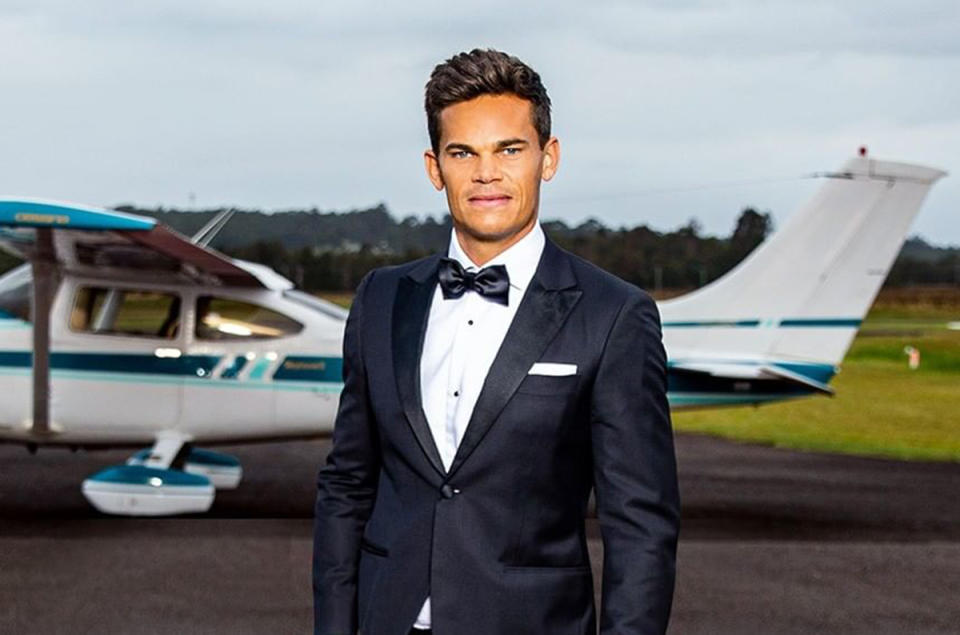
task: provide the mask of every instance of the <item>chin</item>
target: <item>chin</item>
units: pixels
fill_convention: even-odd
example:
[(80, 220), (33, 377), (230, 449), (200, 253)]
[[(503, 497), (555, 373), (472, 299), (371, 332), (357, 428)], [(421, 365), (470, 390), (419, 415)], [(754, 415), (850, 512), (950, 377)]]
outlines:
[(518, 218), (516, 213), (493, 212), (486, 210), (471, 210), (460, 215), (465, 221), (458, 224), (462, 231), (476, 240), (484, 242), (497, 242), (504, 241), (519, 233), (530, 224), (530, 218)]
[(478, 240), (485, 242), (498, 242), (506, 240), (521, 232), (525, 226), (525, 225), (496, 226), (476, 225), (472, 225), (465, 227), (466, 233)]

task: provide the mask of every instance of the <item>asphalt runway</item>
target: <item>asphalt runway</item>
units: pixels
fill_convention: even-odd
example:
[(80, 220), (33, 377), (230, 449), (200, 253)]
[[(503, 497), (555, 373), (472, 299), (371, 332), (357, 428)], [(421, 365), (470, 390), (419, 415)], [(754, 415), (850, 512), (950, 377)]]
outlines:
[[(960, 633), (960, 464), (914, 463), (797, 452), (732, 443), (701, 436), (679, 435), (677, 442), (683, 504), (683, 523), (671, 633)], [(128, 451), (77, 453), (52, 448), (31, 456), (20, 446), (0, 446), (0, 633), (310, 633), (311, 624), (310, 556), (314, 475), (329, 445), (318, 441), (222, 448), (242, 460), (246, 474), (239, 490), (219, 493), (210, 513), (205, 516), (146, 519), (104, 517), (90, 508), (79, 491), (82, 479), (109, 464), (123, 462)], [(595, 580), (599, 580), (601, 547), (595, 522), (589, 523)]]

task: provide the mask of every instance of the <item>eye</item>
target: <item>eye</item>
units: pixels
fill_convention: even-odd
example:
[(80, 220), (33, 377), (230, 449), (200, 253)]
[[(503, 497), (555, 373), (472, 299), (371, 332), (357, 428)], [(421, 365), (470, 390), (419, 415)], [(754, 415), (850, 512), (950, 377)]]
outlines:
[(514, 156), (519, 154), (523, 150), (519, 147), (507, 147), (502, 150), (503, 153), (508, 156)]
[(450, 157), (457, 159), (461, 159), (468, 158), (472, 153), (466, 150), (458, 150), (450, 152)]

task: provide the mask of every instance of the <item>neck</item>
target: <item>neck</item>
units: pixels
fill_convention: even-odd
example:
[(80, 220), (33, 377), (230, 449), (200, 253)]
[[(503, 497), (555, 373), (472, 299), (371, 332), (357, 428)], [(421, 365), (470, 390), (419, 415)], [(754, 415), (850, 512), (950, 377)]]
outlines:
[(479, 239), (464, 232), (459, 228), (455, 226), (455, 233), (460, 247), (473, 263), (481, 267), (505, 251), (518, 242), (532, 231), (537, 222), (536, 215), (532, 222), (520, 231), (503, 240), (493, 241)]

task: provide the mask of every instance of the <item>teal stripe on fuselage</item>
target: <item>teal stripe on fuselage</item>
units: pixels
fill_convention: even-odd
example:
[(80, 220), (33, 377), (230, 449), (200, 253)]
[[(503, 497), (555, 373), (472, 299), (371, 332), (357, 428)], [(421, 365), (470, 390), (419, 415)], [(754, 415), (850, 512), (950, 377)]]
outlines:
[(759, 320), (704, 320), (700, 321), (679, 321), (663, 322), (661, 326), (665, 327), (755, 327), (759, 325)]
[[(343, 386), (342, 382), (319, 383), (309, 382), (258, 382), (210, 379), (197, 377), (172, 375), (159, 375), (81, 371), (51, 370), (51, 376), (55, 379), (70, 379), (111, 383), (121, 383), (143, 385), (168, 385), (210, 388), (264, 390), (271, 390), (293, 392), (339, 393)], [(0, 366), (0, 376), (16, 376), (29, 378), (32, 372), (31, 368), (13, 368)]]
[[(124, 353), (61, 353), (53, 352), (50, 361), (52, 376), (57, 377), (131, 383), (179, 383), (187, 385), (208, 385), (271, 389), (277, 387), (293, 390), (312, 390), (322, 392), (338, 392), (342, 386), (342, 359), (338, 357), (304, 356), (287, 357), (271, 381), (238, 381), (235, 375), (228, 374), (233, 368), (238, 374), (247, 362), (245, 356), (238, 356), (231, 367), (224, 372), (225, 381), (211, 379), (211, 372), (222, 357), (213, 355), (188, 355), (177, 358), (163, 358), (150, 354)], [(28, 351), (0, 351), (0, 374), (28, 374), (32, 367), (32, 353)], [(249, 376), (249, 380), (260, 380), (271, 363), (268, 359), (260, 359)]]
[(855, 328), (861, 326), (862, 320), (854, 318), (785, 318), (777, 322), (773, 320), (748, 319), (738, 320), (702, 320), (680, 321), (666, 321), (662, 323), (663, 327), (679, 328), (702, 327), (743, 327), (752, 328), (761, 326), (770, 327), (830, 327)]
[(199, 376), (208, 376), (219, 361), (220, 356), (202, 355), (186, 355), (176, 358), (165, 358), (150, 354), (79, 353), (55, 353), (51, 354), (51, 368), (59, 370), (86, 370), (112, 372)]
[[(204, 355), (188, 355), (177, 358), (164, 358), (151, 354), (125, 353), (99, 353), (54, 352), (50, 353), (50, 370), (117, 372), (135, 374), (152, 374), (180, 376), (209, 376), (210, 372), (220, 359), (220, 356)], [(32, 353), (28, 351), (0, 351), (0, 367), (27, 368), (32, 367)]]
[(276, 381), (340, 382), (342, 378), (343, 363), (340, 357), (294, 356), (287, 356), (272, 377)]
[(236, 357), (231, 365), (222, 371), (220, 378), (223, 379), (236, 379), (240, 371), (243, 369), (247, 362), (246, 356), (241, 355)]
[(791, 318), (782, 320), (778, 326), (785, 327), (860, 327), (862, 320), (853, 318)]
[(32, 354), (28, 351), (0, 351), (0, 367), (15, 368), (30, 368), (32, 365)]
[(257, 361), (251, 370), (248, 376), (248, 380), (258, 380), (262, 379), (266, 371), (271, 364), (271, 360), (264, 358)]
[[(92, 370), (88, 368), (82, 370), (53, 368), (51, 374), (53, 378), (115, 383), (185, 386), (192, 387), (233, 389), (272, 390), (280, 392), (304, 392), (336, 394), (342, 390), (343, 385), (341, 381), (282, 380), (273, 382), (220, 380), (199, 377), (195, 374), (148, 373), (114, 372)], [(671, 407), (723, 405), (733, 405), (776, 401), (803, 396), (803, 393), (721, 393), (705, 391), (671, 391), (667, 395)], [(31, 357), (30, 352), (0, 351), (0, 376), (18, 376), (29, 379), (31, 372)], [(829, 365), (780, 363), (781, 365), (814, 378), (829, 371)], [(332, 360), (339, 363), (328, 364), (323, 372), (332, 373), (331, 369), (339, 366), (342, 370), (342, 361), (337, 358), (306, 358), (316, 360)], [(317, 369), (294, 368), (289, 371), (298, 373), (317, 372)]]

